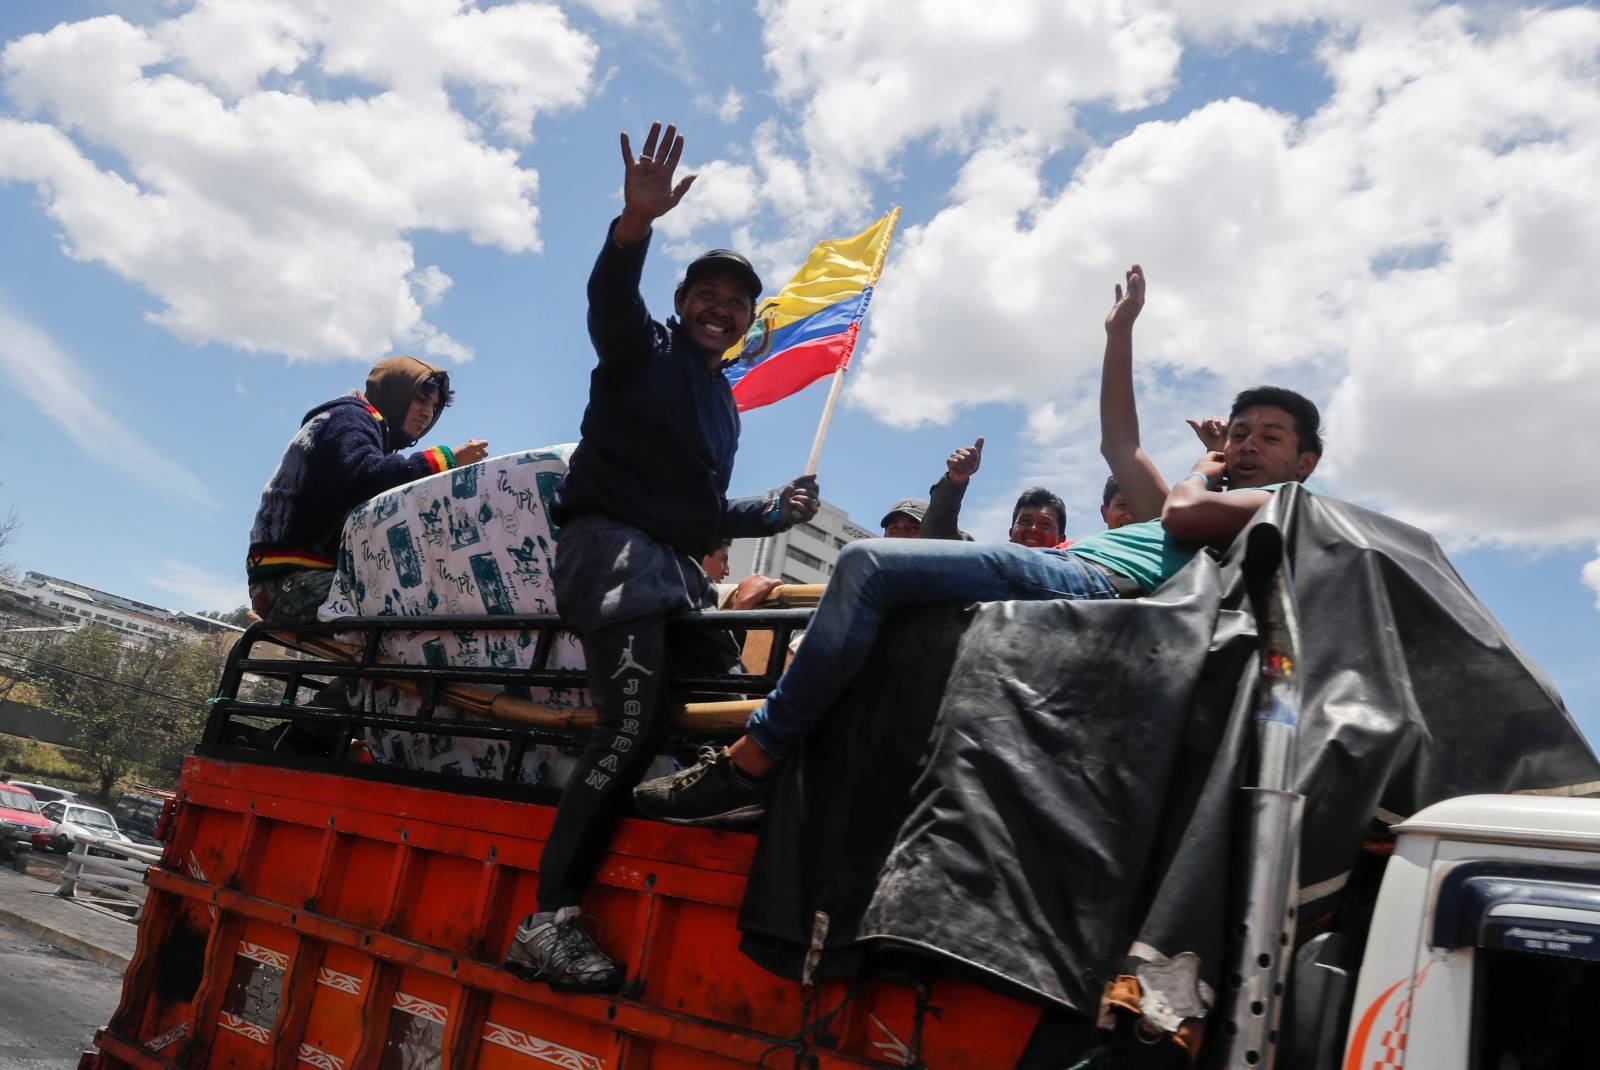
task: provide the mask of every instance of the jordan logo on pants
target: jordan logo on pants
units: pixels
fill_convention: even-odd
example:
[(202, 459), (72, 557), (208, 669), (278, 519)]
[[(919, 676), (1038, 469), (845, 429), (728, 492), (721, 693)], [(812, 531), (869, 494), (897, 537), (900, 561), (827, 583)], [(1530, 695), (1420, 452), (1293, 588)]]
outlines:
[(633, 654), (634, 635), (630, 634), (611, 680), (631, 670), (635, 675), (623, 682), (622, 692), (625, 697), (622, 704), (622, 717), (617, 730), (613, 735), (608, 752), (599, 759), (597, 767), (589, 770), (584, 780), (585, 785), (597, 789), (604, 789), (614, 774), (618, 773), (624, 755), (631, 751), (640, 742), (643, 714), (643, 702), (637, 697), (641, 691), (641, 677), (653, 676), (653, 671), (638, 662)]
[(617, 668), (612, 675), (611, 679), (615, 679), (623, 673), (631, 669), (642, 673), (647, 676), (653, 675), (653, 671), (646, 668), (638, 663), (635, 659), (633, 653), (634, 636), (630, 634), (626, 645), (623, 651)]

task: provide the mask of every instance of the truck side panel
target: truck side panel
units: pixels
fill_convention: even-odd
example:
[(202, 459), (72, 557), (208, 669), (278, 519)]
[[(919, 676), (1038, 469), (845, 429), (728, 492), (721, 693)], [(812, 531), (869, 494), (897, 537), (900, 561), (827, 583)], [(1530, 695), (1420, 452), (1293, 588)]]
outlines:
[(739, 952), (735, 920), (755, 842), (751, 835), (625, 821), (586, 904), (599, 940), (629, 965), (630, 986), (617, 997), (559, 993), (516, 978), (496, 965), (519, 919), (533, 908), (538, 858), (553, 814), (550, 807), (251, 764), (189, 759), (163, 861), (148, 876), (152, 892), (118, 1012), (99, 1038), (99, 1066), (296, 1067), (418, 1066), (656, 1070), (785, 1065), (802, 1051), (820, 1068), (905, 1065), (909, 1055), (955, 1070), (1012, 1066), (1028, 1043), (1039, 1009), (962, 981), (941, 978), (923, 991), (885, 981), (829, 982), (810, 989), (763, 971)]

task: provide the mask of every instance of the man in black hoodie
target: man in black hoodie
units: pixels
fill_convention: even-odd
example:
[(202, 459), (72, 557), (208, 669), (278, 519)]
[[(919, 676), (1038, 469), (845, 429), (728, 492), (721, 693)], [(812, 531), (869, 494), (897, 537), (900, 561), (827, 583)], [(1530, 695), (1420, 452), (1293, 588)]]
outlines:
[[(814, 516), (818, 506), (816, 477), (800, 476), (772, 495), (727, 499), (740, 427), (738, 412), (720, 362), (751, 326), (761, 282), (746, 258), (727, 250), (712, 250), (690, 264), (674, 295), (676, 318), (663, 325), (651, 318), (638, 289), (653, 222), (681, 201), (694, 176), (672, 184), (684, 140), (656, 123), (636, 161), (626, 133), (620, 137), (625, 170), (624, 209), (611, 228), (588, 282), (588, 329), (599, 360), (594, 371), (579, 444), (555, 493), (551, 516), (562, 528), (552, 577), (562, 618), (581, 636), (599, 722), (566, 786), (541, 860), (536, 913), (523, 918), (506, 958), (508, 968), (561, 989), (610, 990), (621, 984), (624, 971), (595, 945), (578, 923), (579, 904), (637, 781), (657, 748), (668, 663), (666, 621), (675, 612), (714, 607), (716, 595), (698, 561), (723, 538), (766, 536)], [(717, 669), (727, 670), (739, 654), (730, 646)], [(672, 651), (675, 658), (708, 656), (703, 650)]]
[(353, 393), (319, 405), (308, 412), (264, 490), (251, 533), (246, 567), (253, 610), (271, 623), (285, 626), (312, 621), (329, 593), (344, 519), (355, 506), (378, 494), (427, 475), (484, 459), (489, 443), (474, 439), (459, 447), (436, 446), (407, 457), (397, 454), (427, 433), (453, 398), (447, 372), (408, 355), (380, 360), (367, 377), (365, 394)]

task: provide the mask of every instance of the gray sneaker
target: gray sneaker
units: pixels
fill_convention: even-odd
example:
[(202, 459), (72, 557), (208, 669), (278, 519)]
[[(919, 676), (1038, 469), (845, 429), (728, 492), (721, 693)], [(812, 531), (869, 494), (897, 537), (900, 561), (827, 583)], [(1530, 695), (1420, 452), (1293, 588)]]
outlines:
[(624, 979), (624, 968), (606, 956), (580, 926), (578, 907), (569, 907), (553, 912), (540, 912), (526, 916), (519, 925), (505, 959), (506, 968), (527, 980), (543, 981), (553, 989), (567, 991), (616, 991)]
[(753, 781), (737, 770), (724, 748), (705, 748), (701, 749), (699, 762), (674, 774), (639, 784), (634, 790), (634, 801), (638, 810), (647, 817), (677, 825), (699, 825), (755, 820), (764, 813), (766, 799), (770, 791), (770, 781)]

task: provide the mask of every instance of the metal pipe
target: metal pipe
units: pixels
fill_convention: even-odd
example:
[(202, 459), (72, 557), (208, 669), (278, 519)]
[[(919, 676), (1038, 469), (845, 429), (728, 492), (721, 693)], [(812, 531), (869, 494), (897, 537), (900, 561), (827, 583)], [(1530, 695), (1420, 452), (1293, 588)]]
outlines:
[(1276, 1059), (1285, 985), (1293, 952), (1303, 798), (1295, 790), (1302, 689), (1298, 669), (1299, 633), (1291, 570), (1279, 529), (1263, 524), (1251, 530), (1244, 562), (1247, 589), (1257, 623), (1260, 647), (1255, 699), (1255, 784), (1242, 789), (1249, 826), (1249, 859), (1242, 916), (1234, 932), (1232, 963), (1224, 985), (1226, 1003), (1221, 1021), (1222, 1057), (1211, 1065), (1237, 1070), (1271, 1070)]

